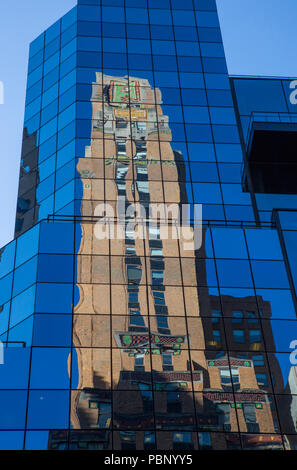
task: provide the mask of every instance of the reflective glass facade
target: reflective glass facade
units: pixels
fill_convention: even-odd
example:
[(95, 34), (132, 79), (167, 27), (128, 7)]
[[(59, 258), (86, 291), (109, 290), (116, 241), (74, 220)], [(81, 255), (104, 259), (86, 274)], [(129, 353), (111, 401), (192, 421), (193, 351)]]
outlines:
[[(297, 371), (292, 350), (297, 349), (296, 302), (297, 265), (296, 258), (297, 203), (294, 194), (285, 194), (269, 177), (261, 184), (258, 169), (280, 163), (257, 159), (268, 137), (289, 145), (294, 136), (294, 108), (284, 90), (292, 81), (229, 78), (214, 0), (78, 0), (78, 5), (31, 44), (15, 240), (0, 250), (0, 338), (4, 346), (4, 363), (0, 365), (0, 449), (52, 450), (59, 449), (138, 450), (270, 449), (285, 450), (297, 448)], [(149, 225), (151, 204), (203, 206), (202, 246), (188, 249), (185, 244), (194, 224), (174, 237), (162, 237), (162, 217), (158, 217), (154, 226)], [(130, 206), (141, 204), (144, 236), (137, 238), (131, 224)], [(110, 223), (108, 208), (118, 211), (121, 202), (125, 216)], [(282, 113), (292, 116), (281, 123), (274, 118)], [(261, 101), (263, 85), (271, 98)], [(109, 235), (102, 238), (102, 217)], [(172, 222), (169, 229), (174, 233), (179, 229)]]

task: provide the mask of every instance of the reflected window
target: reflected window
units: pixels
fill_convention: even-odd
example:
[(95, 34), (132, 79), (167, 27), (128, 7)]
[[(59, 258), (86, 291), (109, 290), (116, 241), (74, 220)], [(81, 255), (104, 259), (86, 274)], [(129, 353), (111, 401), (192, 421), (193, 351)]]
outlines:
[(149, 229), (149, 238), (153, 240), (155, 239), (160, 240), (160, 227), (158, 226), (151, 226), (150, 224)]
[(136, 354), (135, 356), (135, 360), (134, 367), (135, 371), (143, 371), (145, 370), (144, 363), (144, 354)]
[[(238, 391), (240, 388), (239, 372), (237, 368), (232, 368), (230, 372), (230, 369), (220, 369), (220, 373), (221, 385), (224, 391), (227, 392), (232, 392), (234, 388), (234, 391)], [(232, 384), (233, 382), (233, 386), (232, 388)]]
[(244, 330), (233, 330), (233, 337), (235, 342), (241, 344), (245, 342), (245, 334)]
[(247, 431), (252, 433), (256, 433), (260, 431), (259, 425), (257, 422), (256, 412), (255, 405), (253, 404), (244, 404), (243, 407), (243, 411), (246, 424), (247, 428)]
[(264, 358), (262, 354), (258, 354), (260, 355), (256, 355), (252, 356), (252, 358), (254, 366), (263, 366), (265, 365), (264, 360)]
[(145, 323), (140, 311), (138, 310), (130, 310), (130, 326), (132, 327), (134, 326), (141, 327), (145, 328)]
[(222, 316), (222, 312), (219, 310), (215, 310), (213, 309), (211, 313), (212, 313), (212, 323), (219, 323), (220, 319)]
[(142, 276), (142, 269), (138, 268), (134, 266), (127, 266), (127, 275), (129, 284), (139, 284)]
[(141, 392), (142, 401), (143, 403), (143, 411), (146, 412), (153, 412), (153, 394), (151, 390), (150, 391), (150, 387), (148, 384), (140, 383), (139, 384), (139, 388)]
[(165, 305), (165, 294), (162, 292), (154, 291), (153, 293), (154, 301), (155, 305)]
[(122, 431), (121, 433), (120, 431), (121, 446), (121, 450), (136, 450), (136, 435), (135, 431)]
[(151, 256), (158, 256), (162, 257), (163, 255), (163, 250), (160, 248), (161, 249), (157, 248), (152, 248), (150, 252), (151, 254)]
[(199, 443), (199, 448), (203, 450), (211, 450), (212, 448), (211, 437), (209, 432), (200, 432), (198, 433)]
[(172, 354), (170, 353), (164, 353), (162, 354), (163, 370), (166, 371), (170, 371), (174, 370), (172, 360)]
[(257, 381), (259, 386), (266, 387), (268, 387), (268, 380), (266, 374), (262, 373), (257, 373), (256, 376)]
[(243, 319), (243, 312), (241, 311), (233, 311), (232, 314), (232, 323), (242, 323)]
[(104, 403), (99, 403), (98, 410), (99, 408), (98, 425), (98, 426), (100, 429), (109, 428), (111, 423), (111, 403), (103, 402)]
[(168, 391), (167, 396), (167, 412), (170, 413), (181, 413), (182, 409), (182, 405), (181, 398), (180, 394), (178, 390), (178, 386), (174, 384), (170, 384), (170, 386), (166, 386), (167, 390), (174, 390), (175, 388), (175, 391)]
[(145, 430), (144, 437), (144, 450), (154, 450), (156, 447), (156, 439), (155, 434), (154, 432), (146, 431)]
[(250, 343), (256, 343), (261, 342), (261, 331), (259, 330), (249, 330), (249, 335)]
[(129, 292), (129, 303), (138, 303), (138, 292)]
[(194, 446), (193, 445), (192, 439), (191, 432), (174, 432), (173, 435), (173, 450), (193, 450)]
[(136, 255), (136, 250), (134, 246), (129, 246), (127, 247), (126, 248), (126, 254), (129, 255)]
[(152, 284), (155, 285), (161, 285), (163, 284), (164, 272), (165, 271), (152, 271)]
[(218, 414), (219, 420), (219, 424), (222, 425), (224, 431), (231, 431), (230, 416), (230, 405), (226, 403), (220, 403), (216, 405), (216, 413)]
[(219, 330), (213, 330), (213, 338), (214, 342), (219, 343), (221, 342), (221, 331)]
[(252, 312), (247, 312), (246, 314), (248, 321), (249, 324), (257, 324), (258, 322), (258, 318), (256, 313)]
[(157, 316), (157, 325), (159, 330), (163, 328), (168, 330), (168, 335), (169, 333), (169, 329), (168, 320), (167, 316)]

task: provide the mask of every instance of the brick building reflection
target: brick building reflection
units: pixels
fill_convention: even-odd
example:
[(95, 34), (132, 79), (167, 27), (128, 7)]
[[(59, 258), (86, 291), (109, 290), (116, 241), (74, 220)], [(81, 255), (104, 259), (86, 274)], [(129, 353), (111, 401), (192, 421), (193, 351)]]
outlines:
[[(74, 310), (73, 341), (77, 356), (78, 372), (78, 386), (72, 393), (70, 442), (72, 447), (106, 449), (172, 449), (177, 450), (243, 448), (277, 449), (282, 447), (282, 440), (278, 433), (275, 414), (269, 398), (269, 385), (260, 381), (268, 371), (268, 364), (257, 359), (262, 339), (256, 336), (258, 316), (248, 315), (259, 310), (253, 298), (222, 297), (223, 309), (217, 297), (209, 295), (207, 287), (196, 290), (206, 272), (201, 258), (198, 269), (195, 251), (184, 250), (183, 239), (161, 239), (162, 219), (153, 228), (145, 227), (146, 240), (134, 239), (127, 216), (123, 222), (124, 239), (100, 240), (94, 236), (94, 224), (81, 222), (82, 237), (77, 260), (77, 282), (80, 298)], [(148, 218), (150, 203), (186, 203), (183, 156), (171, 146), (172, 137), (168, 117), (163, 114), (161, 91), (151, 87), (147, 79), (112, 77), (97, 73), (92, 89), (92, 136), (84, 158), (79, 159), (77, 167), (83, 187), (81, 206), (82, 220), (94, 215), (95, 207), (105, 201), (117, 209), (118, 197), (123, 198), (125, 211), (132, 202), (140, 202), (145, 210), (144, 218)], [(270, 321), (270, 305), (259, 297), (258, 302), (266, 328), (265, 333), (273, 351), (274, 344)], [(224, 337), (231, 338), (239, 320), (245, 323), (241, 330), (252, 339), (239, 344), (226, 343)], [(281, 371), (274, 356), (269, 367), (283, 391)], [(64, 444), (61, 436), (51, 434), (50, 448)]]

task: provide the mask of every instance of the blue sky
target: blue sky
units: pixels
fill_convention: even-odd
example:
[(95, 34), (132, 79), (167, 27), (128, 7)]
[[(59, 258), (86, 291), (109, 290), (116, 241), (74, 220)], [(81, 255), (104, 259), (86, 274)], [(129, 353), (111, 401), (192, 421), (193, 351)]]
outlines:
[[(32, 0), (11, 0), (1, 7), (0, 27), (0, 80), (4, 83), (5, 101), (0, 107), (0, 154), (2, 170), (0, 177), (0, 247), (10, 241), (13, 237), (17, 192), (24, 108), (28, 52), (29, 44), (33, 39), (76, 4), (76, 0), (52, 0), (48, 1)], [(229, 72), (235, 75), (256, 75), (297, 77), (297, 65), (296, 54), (297, 32), (296, 26), (297, 8), (296, 0), (221, 0), (217, 0)]]

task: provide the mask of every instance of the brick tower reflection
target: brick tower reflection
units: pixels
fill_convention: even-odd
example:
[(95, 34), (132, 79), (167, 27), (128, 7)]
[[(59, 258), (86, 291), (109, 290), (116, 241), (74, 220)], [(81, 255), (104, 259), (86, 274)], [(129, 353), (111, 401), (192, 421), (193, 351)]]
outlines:
[[(209, 332), (205, 315), (212, 316), (211, 297), (206, 289), (198, 295), (199, 277), (203, 276), (203, 269), (198, 272), (195, 251), (185, 250), (183, 238), (162, 238), (162, 218), (157, 219), (155, 226), (144, 226), (145, 239), (135, 237), (131, 228), (129, 210), (132, 204), (142, 203), (144, 220), (148, 218), (151, 203), (166, 205), (188, 203), (183, 179), (184, 167), (183, 156), (171, 146), (172, 137), (168, 117), (163, 114), (161, 90), (151, 87), (147, 79), (115, 77), (97, 73), (92, 89), (92, 129), (90, 145), (86, 149), (85, 158), (80, 158), (77, 166), (83, 189), (81, 204), (81, 242), (77, 259), (77, 284), (79, 291), (79, 300), (74, 309), (73, 340), (77, 355), (78, 375), (77, 389), (72, 392), (71, 421), (73, 429), (71, 439), (83, 446), (120, 449), (183, 449), (240, 447), (238, 432), (266, 433), (260, 439), (264, 446), (278, 448), (280, 443), (275, 433), (273, 416), (267, 394), (258, 387), (252, 357), (240, 358), (236, 353), (230, 357), (207, 353), (204, 336)], [(105, 224), (105, 229), (110, 231), (109, 236), (102, 239), (95, 235), (94, 224), (87, 222), (87, 218), (94, 215), (99, 204), (108, 203), (118, 213), (118, 199), (123, 201), (125, 216), (123, 223), (116, 220), (112, 228), (110, 223)], [(116, 232), (121, 227), (124, 233), (123, 240), (112, 236), (112, 229)], [(211, 432), (217, 433), (214, 446)]]

